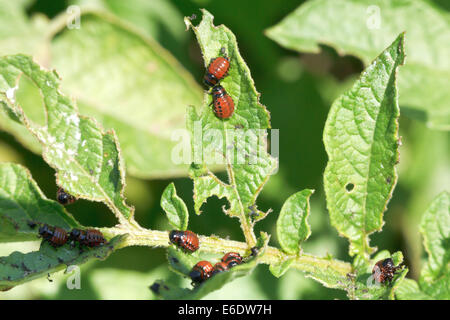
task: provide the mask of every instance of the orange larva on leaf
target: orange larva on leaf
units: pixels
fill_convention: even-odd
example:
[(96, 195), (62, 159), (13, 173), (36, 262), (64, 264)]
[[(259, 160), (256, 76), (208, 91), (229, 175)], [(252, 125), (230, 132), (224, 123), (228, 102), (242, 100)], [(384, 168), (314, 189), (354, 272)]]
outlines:
[(193, 283), (194, 284), (198, 284), (208, 279), (212, 276), (213, 268), (212, 264), (210, 262), (206, 261), (200, 261), (194, 266), (189, 274), (190, 277)]
[(208, 86), (213, 87), (228, 74), (229, 67), (230, 65), (229, 58), (227, 57), (218, 57), (214, 59), (211, 59), (211, 61), (207, 69), (207, 71), (204, 77), (204, 83)]
[(172, 243), (182, 248), (187, 251), (191, 252), (195, 252), (199, 247), (199, 240), (197, 235), (193, 232), (188, 230), (184, 231), (176, 230), (172, 230), (169, 234), (169, 238)]
[(64, 245), (68, 240), (68, 232), (63, 229), (58, 227), (50, 226), (46, 224), (43, 224), (39, 229), (39, 234), (42, 238), (50, 243), (54, 248)]
[(214, 111), (215, 115), (219, 118), (223, 119), (227, 119), (231, 117), (234, 111), (235, 106), (233, 101), (231, 97), (222, 86), (218, 85), (212, 89)]

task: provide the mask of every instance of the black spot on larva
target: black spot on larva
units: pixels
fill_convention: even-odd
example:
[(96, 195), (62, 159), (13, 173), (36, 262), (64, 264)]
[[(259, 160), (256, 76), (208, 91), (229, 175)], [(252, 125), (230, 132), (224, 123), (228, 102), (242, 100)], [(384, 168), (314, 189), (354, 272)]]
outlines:
[(392, 177), (387, 177), (386, 182), (388, 184), (390, 184), (392, 179), (390, 178)]
[(12, 264), (10, 265), (14, 268), (18, 268), (20, 267), (16, 264)]
[(179, 260), (177, 258), (173, 257), (171, 257), (172, 262), (175, 264), (179, 263)]
[(57, 259), (59, 263), (63, 263), (64, 261), (62, 258), (58, 257)]
[(350, 192), (354, 189), (355, 185), (352, 183), (348, 183), (345, 187), (348, 192)]
[(165, 290), (169, 291), (170, 290), (168, 286), (165, 285), (163, 286)]

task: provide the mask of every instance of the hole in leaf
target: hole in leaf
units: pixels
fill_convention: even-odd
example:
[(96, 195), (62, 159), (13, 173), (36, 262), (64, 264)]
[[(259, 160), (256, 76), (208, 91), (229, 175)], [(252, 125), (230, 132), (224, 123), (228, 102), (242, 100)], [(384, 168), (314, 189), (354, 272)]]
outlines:
[(44, 108), (44, 102), (39, 89), (29, 77), (22, 75), (19, 80), (18, 84), (18, 88), (15, 94), (15, 97), (17, 102), (25, 112), (30, 119), (34, 122), (43, 127), (46, 123), (46, 116)]
[(347, 191), (347, 192), (351, 192), (354, 188), (355, 185), (352, 183), (348, 183), (345, 187)]

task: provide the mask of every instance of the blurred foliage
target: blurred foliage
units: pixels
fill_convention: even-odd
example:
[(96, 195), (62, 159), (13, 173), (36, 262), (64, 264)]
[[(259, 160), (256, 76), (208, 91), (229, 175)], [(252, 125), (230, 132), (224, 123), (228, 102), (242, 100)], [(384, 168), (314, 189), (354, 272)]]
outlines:
[[(317, 190), (311, 200), (311, 237), (303, 245), (305, 251), (319, 255), (333, 254), (336, 258), (349, 261), (347, 240), (338, 237), (336, 230), (330, 226), (322, 184), (323, 172), (327, 161), (322, 139), (322, 133), (331, 101), (346, 89), (362, 68), (362, 62), (351, 56), (340, 56), (331, 48), (323, 46), (320, 54), (300, 54), (282, 48), (264, 35), (264, 30), (280, 21), (304, 1), (294, 0), (275, 1), (259, 0), (256, 9), (254, 1), (167, 0), (149, 1), (139, 0), (127, 1), (113, 0), (77, 1), (28, 0), (20, 2), (28, 5), (26, 12), (29, 18), (34, 17), (31, 31), (24, 32), (24, 43), (30, 47), (34, 42), (27, 42), (28, 37), (38, 41), (42, 21), (53, 18), (74, 3), (91, 3), (124, 20), (145, 35), (154, 39), (172, 54), (194, 78), (200, 84), (204, 70), (200, 51), (192, 33), (184, 31), (182, 16), (200, 15), (199, 8), (205, 8), (215, 16), (215, 24), (225, 24), (236, 34), (241, 53), (248, 64), (261, 97), (261, 101), (271, 113), (272, 128), (280, 129), (280, 167), (278, 173), (271, 178), (259, 197), (259, 209), (264, 210), (271, 208), (278, 213), (285, 199), (295, 192), (307, 188)], [(421, 216), (433, 198), (444, 189), (450, 190), (450, 164), (449, 136), (448, 132), (430, 131), (424, 124), (400, 116), (400, 131), (403, 144), (400, 148), (399, 182), (386, 211), (383, 231), (372, 236), (371, 244), (393, 252), (401, 250), (411, 271), (407, 276), (417, 279), (425, 256), (418, 233)], [(168, 268), (164, 250), (139, 247), (123, 248), (114, 253), (105, 261), (95, 261), (81, 267), (81, 290), (69, 290), (66, 286), (67, 275), (61, 273), (53, 275), (51, 280), (39, 279), (0, 294), (2, 299), (140, 299), (154, 298), (151, 291), (141, 284), (150, 284), (157, 279), (178, 280)], [(272, 276), (266, 265), (260, 265), (250, 276), (238, 279), (206, 297), (210, 299), (324, 299), (345, 298), (345, 292), (326, 288), (291, 269), (279, 279)], [(127, 175), (126, 197), (136, 208), (136, 220), (144, 227), (167, 230), (171, 228), (160, 205), (160, 198), (167, 185), (174, 181), (178, 196), (185, 201), (189, 211), (193, 212), (192, 183), (188, 178), (144, 180)], [(47, 197), (54, 198), (56, 191), (54, 171), (39, 156), (25, 148), (8, 133), (0, 132), (0, 161), (10, 161), (22, 164), (28, 168)], [(220, 210), (225, 201), (212, 198), (202, 208), (205, 215), (190, 215), (190, 229), (204, 235), (214, 234), (242, 241), (243, 237), (237, 219), (228, 219)], [(82, 225), (113, 226), (114, 218), (103, 204), (81, 200), (70, 206), (70, 211)], [(272, 234), (270, 245), (276, 244), (276, 215), (272, 214), (258, 224), (255, 231), (264, 230)], [(0, 244), (0, 256), (16, 251), (31, 252), (39, 243)], [(8, 42), (0, 41), (0, 52), (4, 53), (9, 47)], [(448, 2), (436, 0), (436, 5), (448, 10)], [(0, 36), (8, 32), (0, 23)]]

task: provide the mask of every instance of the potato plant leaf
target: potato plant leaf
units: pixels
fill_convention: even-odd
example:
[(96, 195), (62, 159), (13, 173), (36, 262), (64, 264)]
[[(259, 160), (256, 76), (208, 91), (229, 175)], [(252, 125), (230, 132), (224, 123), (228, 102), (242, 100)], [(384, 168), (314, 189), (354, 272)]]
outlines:
[(171, 150), (181, 142), (173, 139), (174, 132), (184, 130), (185, 109), (189, 105), (199, 105), (202, 100), (201, 88), (179, 62), (167, 51), (151, 38), (144, 35), (133, 27), (112, 15), (95, 11), (82, 11), (79, 30), (62, 29), (51, 42), (52, 66), (62, 75), (64, 92), (69, 93), (76, 98), (81, 113), (94, 117), (106, 128), (113, 128), (117, 134), (128, 171), (135, 176), (145, 178), (158, 178), (176, 176), (185, 176), (189, 163), (176, 163), (172, 158)]
[(167, 257), (169, 264), (170, 269), (174, 272), (182, 276), (187, 276), (193, 267), (198, 261), (203, 260), (199, 256), (197, 252), (192, 254), (186, 253), (179, 249), (174, 246), (170, 246), (167, 250)]
[(399, 102), (404, 114), (425, 122), (432, 128), (450, 130), (450, 112), (448, 106), (450, 95), (448, 88), (450, 81), (450, 42), (449, 13), (428, 1), (422, 0), (315, 0), (306, 2), (276, 25), (265, 31), (269, 37), (284, 47), (302, 52), (319, 52), (321, 45), (333, 46), (341, 55), (347, 54), (359, 57), (367, 65), (400, 33), (406, 31), (408, 38), (405, 49), (408, 53), (408, 61), (399, 76), (398, 83), (401, 94)]
[(165, 189), (161, 198), (161, 206), (166, 213), (170, 224), (177, 230), (186, 230), (188, 226), (188, 219), (189, 215), (187, 207), (183, 200), (177, 196), (175, 187), (174, 183), (170, 183)]
[[(134, 208), (127, 205), (123, 194), (125, 174), (116, 136), (114, 131), (105, 132), (95, 120), (79, 115), (76, 107), (72, 100), (64, 96), (59, 89), (59, 78), (55, 71), (47, 71), (33, 61), (29, 56), (19, 54), (0, 58), (0, 102), (13, 118), (23, 124), (39, 141), (43, 149), (43, 159), (56, 170), (57, 183), (75, 197), (104, 202), (115, 214), (119, 221), (126, 222), (133, 216)], [(14, 96), (18, 81), (21, 77), (28, 77), (39, 89), (44, 101), (46, 115), (44, 123), (33, 122), (16, 102)]]
[(405, 278), (400, 283), (398, 288), (395, 293), (396, 298), (400, 300), (433, 300), (433, 297), (429, 296), (420, 290), (418, 283), (414, 280), (413, 279)]
[(395, 166), (399, 158), (398, 148), (399, 144), (398, 127), (399, 110), (397, 101), (398, 97), (396, 82), (397, 66), (404, 64), (404, 33), (400, 35), (363, 73), (360, 78), (349, 91), (340, 96), (332, 105), (324, 128), (324, 143), (329, 159), (324, 175), (324, 185), (328, 208), (332, 224), (341, 234), (350, 240), (350, 254), (363, 255), (366, 259), (375, 250), (369, 246), (369, 234), (381, 230), (383, 223), (383, 215), (397, 180), (397, 175)]
[[(276, 171), (277, 161), (268, 154), (265, 138), (267, 131), (270, 127), (269, 114), (265, 107), (259, 103), (259, 94), (256, 90), (248, 68), (239, 52), (235, 36), (229, 29), (222, 25), (217, 27), (213, 25), (213, 17), (207, 10), (202, 10), (203, 16), (198, 26), (194, 26), (189, 18), (185, 18), (186, 25), (194, 31), (204, 59), (205, 67), (209, 65), (210, 60), (224, 54), (230, 58), (230, 68), (227, 76), (220, 83), (235, 102), (235, 111), (231, 118), (224, 120), (217, 118), (210, 107), (211, 98), (209, 94), (205, 93), (204, 104), (199, 115), (191, 106), (188, 116), (188, 127), (191, 131), (194, 166), (206, 166), (200, 175), (198, 170), (191, 170), (191, 177), (194, 181), (194, 198), (196, 214), (200, 214), (200, 207), (208, 198), (215, 195), (219, 198), (226, 197), (230, 205), (225, 211), (230, 217), (238, 217), (247, 240), (252, 247), (256, 241), (252, 229), (254, 222), (263, 218), (268, 214), (257, 209), (256, 198), (271, 174)], [(220, 164), (225, 165), (228, 175), (228, 182), (222, 181), (211, 171), (211, 167)]]
[[(259, 258), (257, 257), (246, 260), (246, 262), (240, 265), (234, 267), (227, 271), (215, 275), (206, 281), (196, 286), (192, 289), (182, 288), (168, 284), (162, 280), (157, 281), (150, 287), (157, 296), (164, 299), (176, 299), (197, 300), (202, 298), (211, 292), (218, 290), (228, 283), (237, 278), (245, 276), (251, 273), (259, 263)], [(178, 273), (187, 276), (195, 264), (200, 261), (199, 257), (190, 256), (180, 252), (176, 253), (175, 250), (171, 250), (169, 256), (169, 261), (173, 269), (173, 264), (177, 264), (176, 271)], [(177, 260), (177, 262), (172, 261), (175, 256)], [(180, 259), (180, 256), (184, 256), (185, 257)], [(264, 250), (261, 251), (261, 255), (264, 251)], [(213, 264), (216, 262), (210, 262)]]
[(7, 257), (0, 257), (0, 290), (8, 290), (15, 286), (63, 269), (72, 265), (78, 265), (95, 258), (103, 260), (107, 258), (121, 243), (126, 236), (120, 235), (111, 239), (106, 245), (94, 248), (86, 248), (81, 250), (77, 247), (71, 247), (68, 243), (56, 249), (46, 242), (42, 242), (41, 246), (39, 251), (27, 253), (23, 253), (16, 251), (12, 253)]
[(280, 262), (270, 264), (269, 269), (272, 274), (276, 277), (278, 278), (285, 274), (286, 272), (294, 261), (295, 259), (295, 257), (289, 257), (284, 260)]
[(422, 218), (420, 229), (424, 242), (424, 246), (428, 254), (428, 260), (422, 269), (418, 284), (415, 280), (408, 279), (400, 284), (400, 288), (396, 295), (400, 299), (435, 299), (450, 300), (450, 194), (447, 192), (443, 192), (437, 196), (426, 211)]
[(403, 256), (401, 252), (397, 252), (391, 255), (388, 251), (384, 250), (379, 252), (369, 261), (364, 260), (362, 257), (358, 257), (354, 260), (360, 262), (358, 266), (355, 261), (355, 275), (353, 275), (353, 284), (348, 292), (349, 297), (353, 299), (375, 300), (380, 299), (389, 299), (393, 300), (395, 296), (395, 293), (408, 272), (408, 268), (404, 267), (396, 272), (391, 283), (387, 281), (384, 283), (380, 283), (376, 282), (372, 274), (373, 266), (379, 261), (387, 258), (391, 258), (396, 266), (400, 265), (403, 261)]
[(37, 240), (37, 228), (32, 228), (29, 223), (45, 223), (68, 230), (73, 227), (81, 227), (76, 220), (65, 210), (63, 206), (53, 200), (48, 200), (39, 188), (27, 169), (19, 165), (10, 163), (0, 163), (0, 242), (9, 242), (31, 240)]
[[(175, 131), (184, 129), (185, 106), (192, 104), (199, 105), (202, 99), (201, 88), (179, 62), (155, 40), (131, 24), (104, 10), (86, 9), (81, 5), (81, 17), (74, 20), (65, 12), (49, 21), (41, 15), (36, 15), (30, 20), (21, 1), (8, 1), (0, 0), (0, 55), (21, 53), (32, 55), (37, 62), (47, 67), (55, 68), (63, 79), (61, 91), (77, 99), (80, 113), (93, 117), (107, 129), (113, 128), (121, 144), (123, 157), (127, 164), (127, 171), (134, 176), (145, 178), (159, 178), (185, 175), (188, 164), (172, 162), (171, 152), (166, 152), (167, 148), (173, 148), (181, 143), (172, 138)], [(7, 117), (0, 117), (0, 128), (10, 133), (25, 146), (36, 153), (41, 153), (40, 144), (28, 131)], [(167, 8), (169, 14), (178, 13), (162, 0), (160, 4), (142, 0), (142, 5), (151, 16), (142, 17), (142, 23), (146, 25), (159, 26), (162, 21), (174, 30), (183, 25), (182, 20), (168, 22), (167, 15), (161, 20), (152, 7)], [(28, 117), (36, 110), (35, 106), (41, 103), (41, 97), (33, 94), (33, 88), (20, 87), (30, 104), (20, 104)], [(177, 34), (183, 35), (183, 28), (178, 28)], [(117, 2), (114, 6), (125, 7)], [(132, 10), (140, 10), (135, 6)]]
[(307, 220), (309, 213), (309, 198), (314, 191), (307, 189), (302, 191), (298, 192), (287, 199), (282, 208), (277, 221), (277, 232), (278, 240), (282, 248), (286, 253), (294, 255), (299, 254), (301, 249), (300, 244), (308, 238), (311, 233), (310, 227)]
[[(48, 30), (48, 21), (41, 16), (35, 16), (32, 20), (28, 19), (25, 9), (25, 5), (27, 5), (27, 1), (6, 1), (2, 0), (0, 3), (0, 56), (19, 53), (30, 54), (34, 54), (35, 59), (39, 61), (46, 61), (48, 51), (47, 44), (45, 37)], [(35, 137), (22, 125), (12, 120), (5, 114), (3, 109), (0, 107), (0, 128), (5, 131), (13, 135), (18, 141), (31, 150), (36, 153), (41, 153), (40, 145)], [(42, 98), (38, 95), (33, 95), (33, 90), (27, 90), (26, 96), (28, 100), (33, 100), (30, 109), (38, 104)]]
[[(62, 205), (54, 201), (47, 199), (30, 175), (29, 171), (20, 165), (8, 163), (0, 163), (0, 242), (8, 242), (32, 240), (39, 240), (38, 230), (40, 225), (45, 223), (62, 228), (68, 231), (75, 227), (82, 227), (65, 209)], [(6, 257), (0, 257), (0, 290), (7, 290), (15, 286), (63, 269), (71, 265), (81, 264), (93, 258), (104, 259), (121, 244), (125, 237), (123, 234), (112, 238), (106, 245), (95, 248), (85, 248), (81, 250), (79, 248), (68, 243), (58, 248), (53, 248), (46, 241), (42, 241), (39, 251), (24, 253), (15, 251)]]

